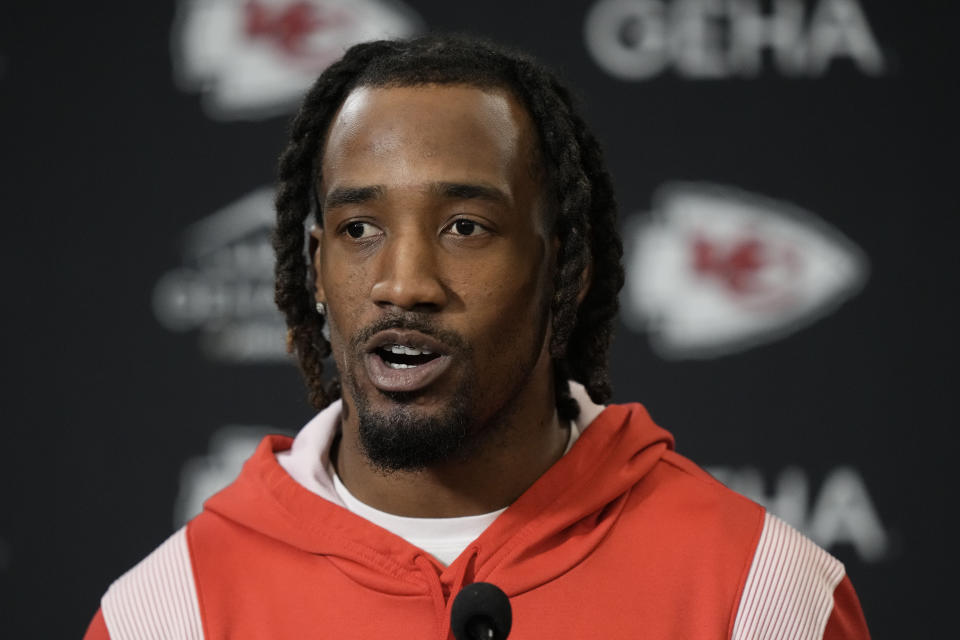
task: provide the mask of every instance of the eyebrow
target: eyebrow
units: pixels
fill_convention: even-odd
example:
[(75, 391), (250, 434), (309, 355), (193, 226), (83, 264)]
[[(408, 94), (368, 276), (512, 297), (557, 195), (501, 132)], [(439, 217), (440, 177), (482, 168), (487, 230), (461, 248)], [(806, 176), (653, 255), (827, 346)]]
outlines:
[[(464, 200), (478, 199), (485, 200), (499, 204), (509, 204), (510, 198), (501, 190), (490, 185), (471, 183), (438, 182), (430, 185), (429, 190), (436, 195), (447, 199)], [(325, 196), (322, 209), (326, 210), (346, 205), (361, 204), (383, 197), (386, 192), (385, 186), (379, 185), (356, 187), (338, 187)]]
[(323, 204), (323, 209), (328, 209), (340, 206), (354, 204), (361, 204), (382, 197), (385, 192), (384, 186), (378, 186), (350, 187), (343, 187), (337, 188), (330, 192), (325, 198)]
[(445, 198), (462, 200), (477, 199), (485, 200), (500, 204), (509, 204), (510, 198), (501, 190), (495, 187), (483, 184), (458, 183), (446, 182), (440, 182), (431, 185), (431, 190), (436, 194)]

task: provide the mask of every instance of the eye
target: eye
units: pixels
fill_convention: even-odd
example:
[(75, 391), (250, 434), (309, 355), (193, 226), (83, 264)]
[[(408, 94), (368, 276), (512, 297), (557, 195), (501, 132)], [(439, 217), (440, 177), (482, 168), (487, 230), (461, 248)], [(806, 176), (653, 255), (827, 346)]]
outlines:
[(354, 221), (344, 225), (343, 232), (345, 233), (354, 239), (361, 239), (375, 236), (379, 230), (373, 225), (367, 222), (359, 221)]
[(448, 231), (454, 235), (465, 236), (474, 236), (482, 234), (486, 229), (478, 223), (469, 219), (462, 218), (456, 220), (448, 227)]

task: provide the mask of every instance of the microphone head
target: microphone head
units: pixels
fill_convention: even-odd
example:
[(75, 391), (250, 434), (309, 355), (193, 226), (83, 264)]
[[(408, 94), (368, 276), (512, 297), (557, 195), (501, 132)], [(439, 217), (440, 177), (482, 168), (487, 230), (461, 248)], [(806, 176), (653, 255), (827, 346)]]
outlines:
[(483, 582), (478, 582), (466, 586), (455, 597), (451, 611), (451, 626), (456, 640), (476, 640), (480, 638), (495, 640), (506, 640), (512, 625), (512, 612), (510, 603), (505, 593), (495, 585)]

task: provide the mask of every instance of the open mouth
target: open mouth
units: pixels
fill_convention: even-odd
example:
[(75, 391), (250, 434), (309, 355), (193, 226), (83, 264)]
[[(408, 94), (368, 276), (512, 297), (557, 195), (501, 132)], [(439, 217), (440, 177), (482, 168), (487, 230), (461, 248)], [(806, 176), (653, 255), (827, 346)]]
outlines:
[(455, 361), (444, 344), (433, 337), (420, 332), (398, 329), (381, 331), (373, 337), (369, 345), (364, 361), (367, 373), (374, 386), (382, 391), (391, 392), (413, 392), (425, 389), (442, 377)]
[(418, 367), (438, 358), (441, 355), (425, 349), (419, 349), (405, 345), (391, 344), (375, 349), (374, 353), (380, 357), (389, 368), (396, 369), (406, 369)]

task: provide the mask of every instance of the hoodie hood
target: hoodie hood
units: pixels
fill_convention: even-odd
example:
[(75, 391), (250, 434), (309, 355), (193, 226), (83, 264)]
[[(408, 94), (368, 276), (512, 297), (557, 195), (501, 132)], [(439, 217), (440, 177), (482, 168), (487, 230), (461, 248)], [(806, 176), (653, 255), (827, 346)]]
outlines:
[(495, 582), (511, 598), (555, 579), (575, 567), (595, 549), (618, 519), (630, 494), (673, 445), (672, 435), (654, 424), (640, 404), (599, 407), (590, 403), (581, 387), (573, 392), (581, 406), (581, 434), (570, 450), (494, 521), (453, 563), (445, 567), (419, 548), (345, 509), (333, 489), (329, 450), (339, 424), (339, 403), (332, 404), (307, 425), (296, 440), (283, 436), (269, 436), (263, 440), (234, 483), (208, 500), (204, 509), (302, 552), (326, 556), (344, 575), (370, 589), (400, 595), (440, 589), (445, 599), (465, 584), (477, 581)]

